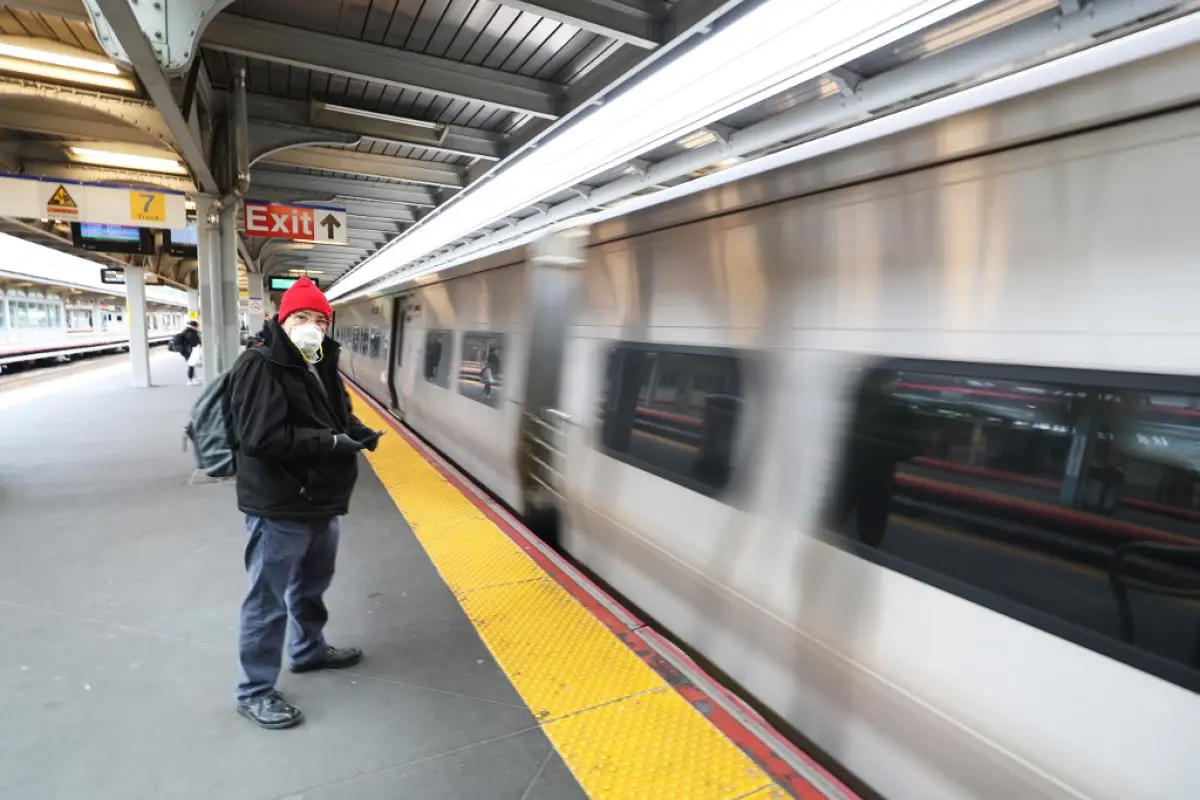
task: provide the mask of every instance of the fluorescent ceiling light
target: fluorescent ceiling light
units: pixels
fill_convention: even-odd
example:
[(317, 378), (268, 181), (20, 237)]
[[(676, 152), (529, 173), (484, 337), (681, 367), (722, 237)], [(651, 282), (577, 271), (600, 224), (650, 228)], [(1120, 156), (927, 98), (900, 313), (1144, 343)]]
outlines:
[(44, 63), (19, 59), (0, 54), (0, 72), (15, 74), (58, 82), (112, 90), (125, 93), (133, 93), (137, 91), (136, 85), (131, 79), (121, 76), (116, 76)]
[(171, 174), (186, 174), (186, 170), (178, 160), (165, 157), (154, 157), (81, 147), (71, 146), (68, 151), (74, 160), (92, 165)]
[(323, 104), (324, 110), (334, 113), (371, 119), (387, 122), (398, 123), (431, 130), (439, 130), (444, 126), (440, 123), (392, 115), (384, 113), (325, 103)]
[(711, 131), (703, 128), (702, 130), (691, 133), (679, 139), (677, 144), (686, 149), (694, 149), (708, 145), (717, 140), (715, 136)]
[(0, 41), (0, 56), (114, 76), (122, 75), (120, 69), (111, 61), (75, 48), (71, 48), (46, 40), (40, 40), (29, 37), (3, 37)]
[(979, 4), (982, 0), (770, 0), (668, 63), (552, 137), (501, 172), (446, 204), (330, 289), (334, 298), (431, 253), (553, 194), (735, 112), (928, 27)]

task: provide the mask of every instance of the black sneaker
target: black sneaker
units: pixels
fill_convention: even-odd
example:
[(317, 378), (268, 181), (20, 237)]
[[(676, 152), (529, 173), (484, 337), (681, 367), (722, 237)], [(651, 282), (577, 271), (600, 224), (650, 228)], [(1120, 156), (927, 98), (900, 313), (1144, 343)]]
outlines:
[(287, 702), (277, 690), (261, 695), (237, 702), (237, 712), (264, 728), (271, 729), (283, 729), (292, 727), (302, 722), (303, 716), (301, 711)]
[(343, 669), (354, 665), (360, 662), (364, 654), (359, 648), (350, 648), (340, 649), (330, 646), (317, 658), (302, 664), (293, 664), (289, 667), (292, 673), (300, 673), (328, 669)]

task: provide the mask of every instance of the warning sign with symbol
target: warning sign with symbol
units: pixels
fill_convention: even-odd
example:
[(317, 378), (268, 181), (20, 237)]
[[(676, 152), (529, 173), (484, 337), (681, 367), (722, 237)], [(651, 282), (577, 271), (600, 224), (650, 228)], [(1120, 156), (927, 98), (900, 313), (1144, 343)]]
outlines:
[(64, 184), (46, 184), (54, 187), (45, 205), (45, 213), (47, 217), (57, 219), (77, 219), (80, 215), (80, 209), (78, 204)]

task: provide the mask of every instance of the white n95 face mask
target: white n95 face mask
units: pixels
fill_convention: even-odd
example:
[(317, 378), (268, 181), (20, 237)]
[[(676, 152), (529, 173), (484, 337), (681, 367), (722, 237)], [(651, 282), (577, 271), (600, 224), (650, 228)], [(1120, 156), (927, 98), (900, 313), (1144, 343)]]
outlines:
[(289, 334), (291, 340), (301, 352), (307, 361), (313, 361), (318, 354), (324, 339), (324, 333), (319, 326), (314, 323), (303, 323), (292, 328)]

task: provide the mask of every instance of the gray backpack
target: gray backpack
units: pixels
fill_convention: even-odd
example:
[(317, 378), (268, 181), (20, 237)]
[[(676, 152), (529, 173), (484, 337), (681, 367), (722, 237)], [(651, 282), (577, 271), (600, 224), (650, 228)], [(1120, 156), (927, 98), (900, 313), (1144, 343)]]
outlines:
[(236, 475), (235, 453), (237, 449), (229, 398), (234, 370), (230, 369), (219, 376), (213, 383), (206, 387), (192, 409), (191, 419), (185, 428), (184, 450), (190, 439), (195, 455), (198, 468), (211, 478), (228, 478)]

